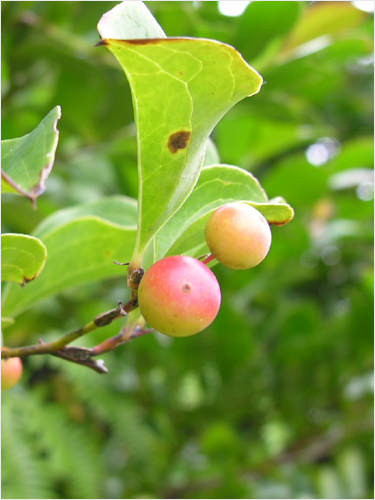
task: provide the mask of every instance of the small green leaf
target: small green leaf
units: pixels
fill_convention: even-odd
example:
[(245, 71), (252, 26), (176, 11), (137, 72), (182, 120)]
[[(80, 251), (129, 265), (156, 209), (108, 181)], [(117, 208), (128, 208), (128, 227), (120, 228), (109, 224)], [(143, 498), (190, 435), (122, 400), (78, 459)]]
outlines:
[(262, 213), (269, 223), (275, 225), (279, 226), (284, 225), (291, 221), (294, 216), (294, 211), (292, 207), (281, 197), (277, 197), (270, 200), (266, 203), (249, 202), (249, 204), (253, 206)]
[(2, 192), (17, 193), (26, 197), (35, 202), (36, 198), (45, 191), (45, 182), (49, 175), (54, 164), (55, 154), (58, 142), (58, 137), (57, 122), (61, 115), (61, 110), (60, 106), (56, 106), (31, 133), (19, 138), (1, 141), (2, 181), (1, 187)]
[(214, 165), (202, 169), (198, 183), (189, 198), (181, 208), (165, 225), (155, 237), (153, 259), (157, 260), (167, 255), (191, 252), (194, 248), (198, 254), (205, 246), (205, 226), (208, 219), (215, 209), (224, 204), (235, 201), (243, 201), (257, 208), (266, 218), (271, 223), (279, 225), (287, 223), (292, 218), (294, 213), (291, 207), (281, 198), (274, 199), (269, 201), (264, 191), (255, 177), (248, 172), (238, 167), (226, 165)]
[[(155, 34), (158, 28), (149, 29), (151, 19), (143, 17), (144, 5), (140, 2), (123, 2), (103, 17), (98, 26), (102, 44), (106, 45), (118, 60), (125, 72), (131, 88), (137, 129), (139, 184), (139, 213), (137, 241), (133, 260), (140, 261), (149, 243), (155, 234), (181, 206), (191, 192), (198, 179), (204, 156), (207, 139), (220, 118), (239, 101), (258, 92), (262, 83), (262, 77), (245, 62), (241, 55), (232, 47), (213, 40), (181, 38), (162, 38)], [(147, 35), (154, 37), (146, 39), (143, 30), (134, 32), (134, 24), (143, 25), (147, 26)], [(124, 9), (127, 15), (120, 15)]]
[[(76, 209), (86, 214), (73, 219), (74, 210), (64, 210), (53, 215), (42, 224), (35, 234), (40, 237), (47, 248), (48, 256), (44, 271), (39, 278), (24, 289), (9, 284), (5, 291), (3, 305), (3, 315), (14, 317), (40, 300), (57, 294), (67, 288), (105, 279), (117, 276), (124, 276), (124, 291), (126, 284), (124, 268), (113, 263), (114, 259), (125, 263), (130, 260), (134, 247), (136, 235), (136, 225), (121, 225), (107, 219), (115, 217), (114, 210), (117, 205), (119, 214), (129, 209), (130, 213), (134, 213), (134, 201), (125, 198), (121, 200), (114, 200), (110, 203), (102, 200), (96, 204), (88, 204)], [(89, 215), (90, 210), (94, 215)]]
[(1, 263), (1, 281), (12, 281), (24, 285), (37, 277), (43, 269), (47, 256), (47, 250), (43, 243), (37, 238), (31, 236), (20, 234), (3, 234), (1, 237), (1, 252), (2, 256)]

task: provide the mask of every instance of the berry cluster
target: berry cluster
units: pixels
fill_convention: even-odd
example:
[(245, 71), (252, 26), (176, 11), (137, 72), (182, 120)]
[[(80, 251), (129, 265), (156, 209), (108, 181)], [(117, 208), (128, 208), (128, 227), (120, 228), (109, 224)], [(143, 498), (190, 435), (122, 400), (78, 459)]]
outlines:
[[(138, 299), (140, 310), (149, 325), (164, 334), (175, 337), (189, 336), (198, 333), (210, 325), (218, 314), (221, 302), (221, 291), (216, 277), (206, 265), (211, 258), (203, 262), (192, 257), (180, 255), (167, 257), (155, 263), (146, 271), (139, 286)], [(260, 212), (251, 206), (241, 202), (234, 202), (222, 206), (213, 213), (207, 223), (205, 234), (207, 244), (214, 258), (227, 267), (234, 269), (248, 269), (254, 267), (264, 260), (271, 246), (272, 236), (269, 224)]]
[[(269, 224), (260, 212), (251, 206), (241, 202), (235, 202), (224, 205), (216, 210), (207, 222), (205, 234), (207, 244), (212, 254), (203, 261), (188, 256), (180, 255), (167, 257), (153, 264), (144, 274), (139, 285), (138, 300), (141, 313), (152, 328), (164, 334), (174, 337), (184, 337), (198, 333), (208, 327), (214, 320), (219, 312), (221, 301), (221, 292), (217, 279), (207, 265), (213, 259), (232, 269), (249, 269), (263, 261), (270, 249), (272, 236)], [(22, 375), (22, 363), (19, 356), (1, 360), (1, 390), (10, 389), (18, 383)]]

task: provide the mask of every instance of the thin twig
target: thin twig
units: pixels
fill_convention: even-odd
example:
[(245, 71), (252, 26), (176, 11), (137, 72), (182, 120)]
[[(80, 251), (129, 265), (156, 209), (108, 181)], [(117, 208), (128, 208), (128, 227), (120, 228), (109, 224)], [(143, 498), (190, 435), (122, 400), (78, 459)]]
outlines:
[(67, 361), (86, 366), (101, 374), (105, 374), (109, 372), (105, 365), (103, 360), (95, 360), (90, 357), (91, 353), (91, 349), (89, 349), (78, 347), (67, 346), (59, 351), (56, 351), (49, 354), (63, 359)]
[(211, 254), (207, 256), (202, 262), (203, 264), (208, 265), (211, 261), (215, 259), (215, 256)]
[(36, 345), (27, 346), (15, 348), (11, 348), (1, 352), (1, 358), (17, 357), (21, 357), (38, 354), (52, 354), (65, 348), (69, 344), (75, 340), (101, 327), (107, 326), (113, 321), (126, 315), (138, 306), (137, 302), (132, 299), (124, 305), (120, 302), (116, 308), (99, 315), (92, 321), (75, 331), (68, 334), (56, 341), (48, 343), (41, 342)]
[(91, 356), (96, 356), (111, 351), (115, 349), (120, 345), (129, 342), (135, 338), (151, 333), (156, 331), (153, 329), (143, 329), (138, 325), (133, 328), (129, 328), (126, 324), (121, 330), (119, 334), (111, 338), (107, 339), (92, 349), (91, 350), (92, 353)]

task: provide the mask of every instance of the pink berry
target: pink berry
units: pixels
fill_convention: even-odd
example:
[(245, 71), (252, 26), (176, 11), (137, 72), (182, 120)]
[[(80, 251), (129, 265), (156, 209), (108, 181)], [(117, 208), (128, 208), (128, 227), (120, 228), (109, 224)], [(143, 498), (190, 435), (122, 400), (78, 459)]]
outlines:
[(248, 269), (256, 266), (263, 261), (269, 251), (272, 239), (272, 235), (270, 227), (267, 221), (261, 213), (253, 207), (241, 202), (234, 202), (222, 206), (213, 213), (207, 223), (206, 228), (206, 241), (209, 248), (214, 257), (221, 263), (227, 267), (233, 269)]
[(138, 292), (139, 307), (142, 314), (151, 327), (164, 334), (175, 337), (189, 336), (198, 333), (210, 325), (218, 314), (221, 301), (221, 292), (216, 277), (208, 267), (198, 260), (188, 256), (171, 256), (160, 260), (151, 266), (145, 273), (141, 281)]

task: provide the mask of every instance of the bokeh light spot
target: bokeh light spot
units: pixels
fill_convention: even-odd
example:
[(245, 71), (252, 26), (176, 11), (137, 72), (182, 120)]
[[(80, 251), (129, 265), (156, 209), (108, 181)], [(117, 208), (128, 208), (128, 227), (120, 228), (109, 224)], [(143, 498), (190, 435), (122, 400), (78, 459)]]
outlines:
[(241, 15), (246, 9), (250, 2), (245, 0), (241, 1), (231, 0), (233, 1), (224, 0), (222, 0), (218, 2), (218, 6), (219, 12), (223, 15), (230, 17), (236, 17)]

